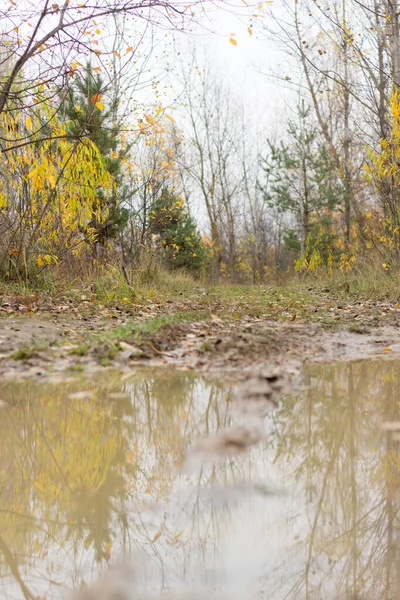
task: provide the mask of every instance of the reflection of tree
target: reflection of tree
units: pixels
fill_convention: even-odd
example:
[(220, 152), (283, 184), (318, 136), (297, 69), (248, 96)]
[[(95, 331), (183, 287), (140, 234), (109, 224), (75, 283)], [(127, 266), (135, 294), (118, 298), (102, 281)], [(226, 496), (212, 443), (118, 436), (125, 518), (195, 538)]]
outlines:
[[(71, 576), (74, 586), (95, 575), (117, 554), (138, 548), (147, 554), (159, 577), (158, 588), (168, 588), (176, 580), (187, 580), (193, 572), (215, 587), (224, 579), (225, 551), (241, 526), (252, 528), (263, 542), (274, 524), (290, 542), (271, 571), (270, 564), (261, 585), (268, 598), (349, 599), (376, 600), (397, 597), (400, 560), (398, 496), (400, 459), (397, 439), (390, 433), (382, 446), (381, 421), (399, 421), (400, 371), (395, 363), (374, 361), (332, 366), (311, 366), (306, 373), (304, 389), (298, 396), (288, 396), (265, 424), (271, 430), (266, 442), (244, 456), (203, 467), (197, 474), (184, 475), (175, 469), (184, 451), (199, 438), (229, 426), (237, 417), (230, 408), (230, 385), (207, 381), (191, 373), (168, 371), (139, 373), (122, 384), (112, 380), (97, 386), (69, 383), (62, 388), (49, 385), (4, 384), (1, 396), (11, 407), (0, 412), (0, 574), (4, 598), (58, 597), (57, 586)], [(275, 522), (268, 521), (262, 511), (251, 513), (260, 497), (237, 483), (268, 478), (271, 470), (293, 494), (279, 508)], [(71, 393), (85, 388), (94, 392), (90, 397), (68, 397)], [(218, 567), (218, 584), (212, 578), (212, 568)], [(231, 490), (244, 490), (243, 495), (233, 496)], [(260, 501), (269, 507), (268, 495)]]
[[(43, 595), (71, 574), (77, 586), (90, 571), (90, 562), (107, 562), (114, 554), (139, 546), (156, 555), (153, 526), (143, 520), (141, 505), (166, 500), (171, 493), (174, 482), (174, 466), (184, 449), (207, 430), (226, 425), (227, 405), (225, 398), (228, 392), (224, 386), (205, 384), (192, 374), (163, 372), (158, 375), (138, 375), (124, 385), (108, 381), (106, 385), (66, 384), (62, 387), (24, 383), (16, 384), (8, 383), (2, 389), (2, 397), (10, 406), (1, 412), (0, 431), (0, 565), (2, 582), (14, 580), (3, 588), (14, 598), (16, 584), (24, 598), (36, 597), (39, 592)], [(168, 540), (172, 547), (182, 544), (173, 525), (165, 521), (162, 541)], [(86, 389), (93, 394), (69, 398), (72, 393)], [(41, 572), (39, 584), (31, 577), (37, 569)]]
[[(30, 384), (9, 384), (2, 389), (2, 396), (11, 404), (11, 408), (1, 412), (0, 433), (1, 470), (0, 475), (0, 529), (2, 533), (0, 560), (16, 578), (16, 569), (27, 571), (38, 560), (48, 561), (54, 553), (67, 546), (73, 555), (83, 546), (90, 550), (97, 562), (106, 556), (117, 520), (121, 528), (124, 523), (113, 506), (113, 502), (125, 496), (123, 471), (125, 467), (130, 427), (127, 419), (132, 411), (129, 398), (107, 401), (102, 396), (102, 391), (96, 390), (93, 398), (69, 399), (68, 394), (77, 390), (77, 386), (68, 385), (61, 391), (60, 387), (52, 386), (35, 387)], [(20, 586), (25, 598), (28, 592)]]
[(392, 502), (393, 492), (398, 486), (398, 448), (390, 441), (387, 455), (380, 447), (379, 427), (383, 420), (396, 420), (398, 408), (399, 369), (391, 362), (360, 362), (329, 367), (316, 365), (308, 370), (309, 381), (302, 398), (287, 398), (276, 416), (276, 462), (299, 481), (306, 484), (305, 495), (309, 525), (308, 534), (299, 542), (297, 552), (305, 552), (305, 567), (294, 579), (287, 597), (292, 598), (297, 594), (308, 599), (326, 598), (330, 594), (336, 598), (390, 598), (397, 589), (393, 571), (393, 537), (390, 532), (397, 517), (397, 510)]

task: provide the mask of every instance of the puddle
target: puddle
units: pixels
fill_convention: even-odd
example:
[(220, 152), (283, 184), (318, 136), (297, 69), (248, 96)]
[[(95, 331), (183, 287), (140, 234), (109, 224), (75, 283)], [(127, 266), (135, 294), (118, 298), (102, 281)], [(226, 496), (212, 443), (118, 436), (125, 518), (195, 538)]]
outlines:
[[(216, 379), (205, 379), (193, 373), (169, 371), (140, 373), (122, 382), (110, 374), (106, 380), (57, 384), (1, 383), (0, 398), (0, 597), (5, 600), (60, 600), (69, 591), (95, 580), (122, 556), (130, 556), (130, 563), (136, 566), (135, 585), (152, 594), (186, 594), (185, 590), (198, 590), (179, 597), (188, 598), (351, 600), (398, 599), (400, 575), (400, 537), (398, 508), (400, 499), (400, 361), (366, 361), (333, 366), (316, 365), (308, 368), (297, 394), (287, 396), (263, 416), (261, 433), (253, 436), (255, 441), (239, 451), (222, 453), (203, 463), (184, 465), (188, 448), (204, 448), (206, 437), (251, 426), (251, 417), (236, 409), (234, 387)], [(111, 600), (104, 583), (90, 600)]]

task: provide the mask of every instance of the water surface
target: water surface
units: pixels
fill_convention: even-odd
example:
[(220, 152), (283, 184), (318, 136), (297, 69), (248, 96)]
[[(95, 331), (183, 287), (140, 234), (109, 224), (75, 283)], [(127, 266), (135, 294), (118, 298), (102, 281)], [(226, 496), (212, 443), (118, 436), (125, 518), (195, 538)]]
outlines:
[(232, 399), (234, 386), (226, 381), (202, 378), (193, 373), (174, 371), (142, 372), (122, 382), (115, 374), (97, 381), (73, 381), (62, 384), (2, 383), (0, 393), (0, 597), (6, 600), (55, 600), (95, 579), (122, 555), (144, 559), (141, 575), (145, 589), (158, 594), (185, 589), (205, 590), (208, 598), (224, 594), (231, 599), (377, 600), (398, 598), (400, 575), (399, 499), (400, 471), (399, 432), (393, 422), (400, 421), (400, 361), (366, 361), (349, 364), (309, 367), (296, 393), (282, 399), (276, 411), (270, 412), (263, 422), (266, 439), (239, 456), (228, 456), (184, 472), (180, 469), (185, 452), (199, 439), (242, 422)]

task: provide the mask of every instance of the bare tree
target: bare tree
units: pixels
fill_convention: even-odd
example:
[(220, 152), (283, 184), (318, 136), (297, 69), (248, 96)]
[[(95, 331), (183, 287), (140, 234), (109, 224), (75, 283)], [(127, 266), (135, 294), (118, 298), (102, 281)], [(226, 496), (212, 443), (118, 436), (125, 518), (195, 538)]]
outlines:
[(205, 207), (208, 219), (210, 236), (213, 248), (213, 278), (218, 279), (222, 264), (226, 261), (230, 276), (233, 276), (237, 257), (238, 230), (243, 218), (244, 208), (243, 202), (244, 176), (241, 166), (240, 114), (229, 99), (229, 93), (207, 65), (201, 70), (194, 55), (190, 68), (184, 72), (185, 94), (185, 104), (188, 120), (187, 126), (186, 171), (188, 177), (195, 186), (195, 196)]
[[(23, 109), (34, 112), (44, 102), (52, 102), (56, 110), (63, 92), (79, 67), (91, 57), (108, 76), (107, 86), (117, 77), (115, 57), (121, 59), (118, 67), (119, 73), (124, 72), (129, 64), (134, 62), (139, 48), (152, 26), (165, 29), (182, 29), (187, 19), (193, 19), (194, 6), (191, 2), (190, 6), (182, 0), (99, 0), (77, 3), (66, 0), (59, 4), (48, 0), (37, 0), (33, 4), (12, 2), (0, 9), (3, 34), (0, 40), (0, 115), (7, 113), (15, 116)], [(11, 150), (17, 145), (26, 144), (45, 137), (47, 123), (43, 123), (34, 130), (10, 132), (1, 135), (2, 151)], [(119, 17), (134, 20), (122, 30), (123, 48), (115, 48), (114, 43)], [(203, 0), (195, 0), (195, 4), (202, 4)]]

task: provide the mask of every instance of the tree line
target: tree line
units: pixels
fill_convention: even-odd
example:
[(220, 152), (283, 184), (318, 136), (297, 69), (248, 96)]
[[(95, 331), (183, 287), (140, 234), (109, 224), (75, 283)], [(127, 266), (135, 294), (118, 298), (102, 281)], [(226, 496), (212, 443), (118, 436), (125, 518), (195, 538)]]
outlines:
[[(2, 278), (32, 278), (51, 268), (114, 260), (125, 272), (150, 255), (172, 269), (184, 268), (196, 274), (207, 273), (214, 281), (259, 282), (285, 271), (347, 272), (368, 262), (391, 272), (400, 262), (399, 174), (400, 170), (400, 57), (398, 11), (394, 3), (346, 1), (330, 4), (285, 2), (280, 12), (267, 2), (256, 7), (263, 19), (257, 30), (259, 36), (268, 35), (286, 56), (286, 70), (278, 76), (297, 98), (279, 133), (256, 134), (250, 126), (243, 106), (237, 102), (211, 65), (198, 60), (194, 51), (185, 62), (176, 55), (173, 66), (175, 80), (180, 82), (181, 96), (172, 109), (166, 109), (158, 98), (156, 70), (150, 63), (156, 29), (176, 32), (193, 19), (196, 7), (177, 2), (110, 2), (52, 4), (47, 0), (40, 0), (38, 10), (29, 11), (14, 1), (0, 11), (6, 27), (0, 38), (0, 269)], [(153, 99), (139, 106), (136, 96), (143, 80), (149, 80)], [(135, 45), (128, 39), (131, 33), (139, 42)]]

